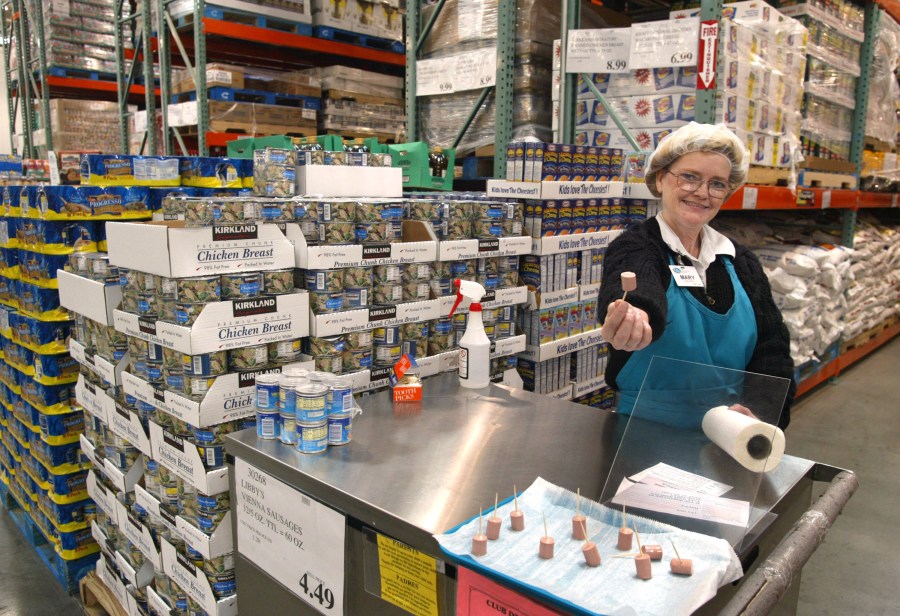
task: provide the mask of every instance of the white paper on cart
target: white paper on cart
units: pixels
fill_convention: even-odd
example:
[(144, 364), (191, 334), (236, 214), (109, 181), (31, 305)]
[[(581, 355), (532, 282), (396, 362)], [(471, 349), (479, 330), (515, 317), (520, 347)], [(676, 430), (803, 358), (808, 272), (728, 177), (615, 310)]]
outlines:
[(612, 502), (616, 504), (669, 514), (703, 520), (746, 528), (750, 517), (750, 502), (707, 495), (632, 482), (624, 478)]
[(731, 490), (733, 486), (718, 482), (699, 475), (682, 470), (662, 462), (630, 477), (631, 481), (654, 486), (686, 491), (712, 496), (721, 496)]

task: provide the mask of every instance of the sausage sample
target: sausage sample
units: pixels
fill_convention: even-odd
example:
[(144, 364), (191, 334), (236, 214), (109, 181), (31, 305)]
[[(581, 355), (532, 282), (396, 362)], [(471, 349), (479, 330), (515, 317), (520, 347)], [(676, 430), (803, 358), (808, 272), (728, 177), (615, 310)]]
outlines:
[(632, 549), (633, 539), (633, 531), (629, 528), (621, 527), (618, 532), (617, 549), (627, 551)]
[(585, 533), (586, 516), (579, 514), (577, 514), (572, 517), (572, 538), (578, 540), (586, 540)]
[(486, 535), (489, 540), (496, 540), (499, 538), (502, 523), (502, 519), (495, 515), (487, 519), (487, 526)]
[(649, 556), (651, 560), (656, 561), (661, 560), (663, 553), (661, 545), (652, 544), (642, 545), (642, 552), (648, 556)]
[(621, 282), (622, 288), (624, 292), (628, 292), (636, 290), (637, 286), (636, 275), (634, 272), (621, 272)]
[(583, 555), (588, 566), (593, 567), (598, 567), (601, 563), (601, 557), (597, 545), (593, 542), (587, 541), (582, 548)]
[(692, 559), (685, 559), (675, 558), (670, 561), (670, 569), (673, 574), (683, 575), (688, 576), (692, 575)]
[(650, 557), (642, 553), (635, 557), (636, 575), (643, 580), (648, 580), (652, 578), (652, 570)]
[(547, 536), (545, 536), (540, 538), (539, 553), (540, 558), (545, 559), (552, 559), (554, 555), (554, 538)]
[(521, 531), (525, 529), (524, 513), (521, 511), (515, 510), (510, 513), (510, 521), (512, 530), (517, 531)]

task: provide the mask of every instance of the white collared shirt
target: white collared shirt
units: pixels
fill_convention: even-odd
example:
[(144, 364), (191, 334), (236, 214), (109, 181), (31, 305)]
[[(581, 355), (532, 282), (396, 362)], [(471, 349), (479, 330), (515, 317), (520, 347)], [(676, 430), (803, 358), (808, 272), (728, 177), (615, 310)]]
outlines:
[(736, 254), (734, 244), (725, 236), (707, 225), (703, 226), (700, 243), (701, 250), (698, 258), (693, 257), (687, 250), (677, 235), (659, 213), (655, 218), (659, 224), (663, 241), (675, 252), (688, 258), (696, 269), (705, 288), (706, 282), (706, 272), (708, 268), (715, 260), (717, 255), (721, 254), (730, 256), (734, 258)]

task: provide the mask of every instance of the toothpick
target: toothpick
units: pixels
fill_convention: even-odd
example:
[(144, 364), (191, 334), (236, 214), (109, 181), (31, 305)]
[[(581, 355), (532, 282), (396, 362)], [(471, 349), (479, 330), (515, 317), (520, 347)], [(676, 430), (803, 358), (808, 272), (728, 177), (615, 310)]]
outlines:
[(671, 542), (674, 551), (675, 551), (677, 559), (680, 560), (681, 560), (680, 554), (679, 554), (677, 549), (673, 541), (670, 538), (670, 544)]
[(479, 513), (479, 522), (478, 535), (484, 534), (482, 532), (482, 525), (483, 509), (480, 508)]
[(609, 558), (633, 558), (639, 555), (639, 553), (629, 553), (627, 554), (618, 554), (609, 556)]
[(580, 488), (577, 489), (576, 502), (576, 515), (580, 515)]
[(549, 534), (547, 529), (547, 525), (546, 516), (545, 512), (541, 515), (543, 515), (543, 520), (545, 531), (545, 537), (549, 537)]
[(633, 530), (635, 536), (637, 540), (639, 550), (639, 554), (643, 552), (639, 534), (634, 525), (632, 525)]
[(626, 509), (627, 509), (625, 505), (623, 505), (622, 518), (622, 527), (623, 529), (627, 528), (626, 519)]
[(622, 301), (625, 301), (627, 296), (628, 291), (623, 292)]
[(495, 493), (495, 503), (493, 517), (496, 517), (498, 504), (498, 493)]
[(518, 512), (517, 497), (517, 491), (515, 483), (514, 486), (514, 499), (515, 511)]
[(583, 532), (585, 539), (585, 545), (589, 544), (589, 540), (588, 535), (586, 531), (586, 527), (585, 522), (581, 521), (580, 524), (582, 527)]

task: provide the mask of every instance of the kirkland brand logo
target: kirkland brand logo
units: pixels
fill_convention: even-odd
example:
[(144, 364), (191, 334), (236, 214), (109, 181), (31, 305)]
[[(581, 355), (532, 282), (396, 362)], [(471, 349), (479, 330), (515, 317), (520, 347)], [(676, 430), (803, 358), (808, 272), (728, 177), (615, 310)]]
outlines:
[(258, 299), (235, 301), (233, 303), (233, 315), (235, 318), (268, 313), (275, 313), (277, 310), (277, 301), (275, 297), (267, 297)]
[(139, 331), (143, 333), (155, 336), (157, 335), (157, 326), (156, 321), (154, 321), (143, 319), (138, 319)]
[(196, 569), (193, 563), (188, 560), (186, 556), (179, 552), (176, 552), (177, 559), (178, 563), (186, 569), (191, 575), (196, 575)]
[(496, 297), (496, 290), (487, 290), (481, 300), (482, 304), (489, 302), (495, 301)]
[(233, 225), (217, 226), (213, 227), (212, 236), (213, 241), (224, 241), (258, 239), (258, 226), (254, 224), (246, 225)]
[(164, 507), (159, 507), (158, 511), (163, 520), (168, 523), (169, 526), (173, 527), (176, 525), (175, 514), (171, 513)]
[(374, 322), (396, 318), (397, 314), (396, 306), (388, 306), (390, 307), (376, 308), (371, 308), (369, 311), (369, 322)]
[(86, 390), (93, 395), (96, 395), (96, 387), (91, 383), (90, 382), (85, 380), (84, 385)]
[(238, 373), (239, 383), (239, 387), (243, 388), (255, 386), (257, 376), (264, 374), (281, 374), (281, 367), (257, 371), (243, 372)]
[(127, 408), (120, 403), (115, 401), (115, 408), (117, 413), (126, 420), (130, 420), (130, 414)]
[(161, 403), (165, 403), (165, 389), (153, 387), (153, 396), (155, 400)]
[(163, 431), (164, 442), (171, 447), (180, 451), (184, 452), (184, 446), (183, 439), (174, 435), (167, 431)]
[(498, 251), (500, 247), (500, 243), (499, 239), (495, 238), (493, 239), (482, 239), (478, 240), (478, 252), (487, 252)]
[(376, 259), (389, 258), (391, 255), (391, 244), (372, 244), (370, 245), (363, 245), (362, 252), (362, 259)]
[(381, 368), (375, 368), (370, 371), (370, 382), (376, 382), (380, 380), (387, 379), (393, 374), (393, 367), (383, 367)]

